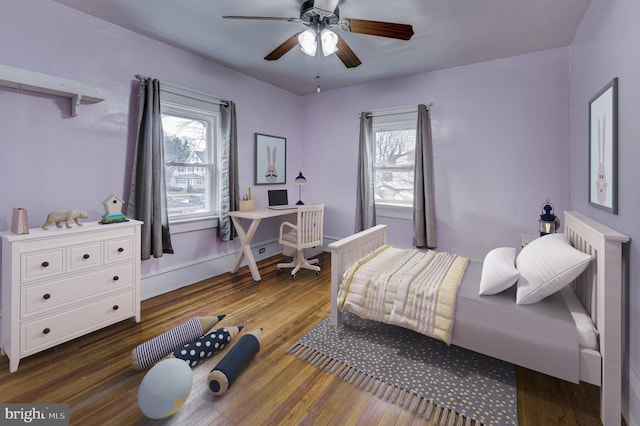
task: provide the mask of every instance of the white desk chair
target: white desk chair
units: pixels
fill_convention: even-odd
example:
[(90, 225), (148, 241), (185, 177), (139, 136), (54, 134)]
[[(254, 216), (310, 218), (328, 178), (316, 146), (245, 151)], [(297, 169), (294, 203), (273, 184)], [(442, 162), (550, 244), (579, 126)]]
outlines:
[(323, 223), (324, 205), (319, 205), (309, 206), (303, 205), (298, 207), (296, 225), (286, 222), (282, 223), (280, 227), (279, 243), (285, 246), (291, 247), (297, 250), (296, 257), (289, 263), (281, 263), (277, 264), (278, 273), (283, 268), (293, 268), (291, 272), (291, 277), (295, 278), (296, 273), (302, 268), (313, 270), (318, 274), (320, 273), (320, 267), (316, 265), (319, 261), (316, 259), (308, 260), (304, 258), (304, 249), (323, 245)]

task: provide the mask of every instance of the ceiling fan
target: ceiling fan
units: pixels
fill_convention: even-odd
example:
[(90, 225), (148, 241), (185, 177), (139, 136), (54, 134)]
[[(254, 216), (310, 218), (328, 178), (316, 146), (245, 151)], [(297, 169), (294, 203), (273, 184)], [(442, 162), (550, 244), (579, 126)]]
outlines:
[(222, 16), (227, 19), (270, 20), (293, 22), (300, 22), (309, 27), (306, 31), (294, 34), (268, 54), (263, 59), (270, 61), (279, 59), (299, 43), (303, 52), (311, 56), (315, 56), (320, 45), (325, 56), (335, 53), (347, 68), (357, 67), (362, 63), (342, 37), (334, 33), (330, 28), (337, 27), (348, 32), (406, 40), (410, 39), (414, 33), (411, 25), (377, 21), (345, 18), (340, 19), (338, 4), (339, 0), (306, 0), (301, 5), (299, 18), (251, 16)]

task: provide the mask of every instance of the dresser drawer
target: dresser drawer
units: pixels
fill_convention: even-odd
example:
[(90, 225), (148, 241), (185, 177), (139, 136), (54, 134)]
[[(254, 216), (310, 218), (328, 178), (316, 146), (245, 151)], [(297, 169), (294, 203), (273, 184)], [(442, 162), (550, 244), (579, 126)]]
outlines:
[(130, 237), (113, 240), (106, 241), (106, 262), (110, 263), (130, 259), (132, 259), (134, 255), (134, 250), (136, 242), (133, 236)]
[(80, 270), (86, 268), (98, 266), (102, 264), (102, 241), (93, 243), (69, 247), (68, 251), (69, 253), (69, 271)]
[(42, 350), (132, 316), (134, 312), (134, 292), (127, 292), (90, 304), (41, 319), (23, 322), (21, 337), (21, 354), (25, 355)]
[(98, 296), (103, 293), (132, 286), (134, 282), (134, 263), (130, 263), (111, 267), (111, 268), (74, 277), (30, 286), (23, 286), (21, 298), (22, 304), (22, 318), (24, 318), (59, 307), (65, 304), (90, 297)]
[(60, 274), (64, 272), (64, 248), (58, 248), (44, 251), (25, 253), (21, 256), (21, 281), (26, 282), (46, 277), (51, 277)]

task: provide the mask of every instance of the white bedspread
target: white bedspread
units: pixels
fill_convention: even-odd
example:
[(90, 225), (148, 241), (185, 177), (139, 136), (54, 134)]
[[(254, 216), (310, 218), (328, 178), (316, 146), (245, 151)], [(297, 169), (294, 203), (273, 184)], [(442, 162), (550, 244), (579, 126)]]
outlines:
[(338, 294), (338, 309), (350, 311), (363, 318), (400, 326), (450, 343), (454, 320), (457, 291), (469, 261), (465, 258), (450, 253), (396, 248), (389, 246), (383, 246), (354, 264), (347, 270)]

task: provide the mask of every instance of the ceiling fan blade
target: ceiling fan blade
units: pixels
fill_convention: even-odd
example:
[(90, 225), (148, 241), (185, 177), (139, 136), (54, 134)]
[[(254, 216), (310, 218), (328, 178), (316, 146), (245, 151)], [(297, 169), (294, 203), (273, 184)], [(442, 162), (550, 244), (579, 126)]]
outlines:
[(337, 50), (336, 54), (343, 63), (347, 68), (353, 68), (358, 66), (362, 63), (342, 37), (338, 37)]
[(257, 16), (244, 16), (228, 15), (222, 18), (227, 19), (250, 20), (271, 20), (280, 21), (297, 22), (301, 22), (300, 18), (275, 17)]
[(339, 2), (339, 0), (314, 0), (313, 7), (322, 13), (327, 15), (324, 16), (329, 16), (334, 13)]
[(393, 38), (405, 40), (409, 40), (414, 34), (413, 29), (411, 25), (395, 23), (356, 19), (344, 19), (340, 21), (340, 27), (341, 29), (349, 32)]
[(265, 60), (270, 61), (277, 60), (281, 58), (285, 54), (295, 46), (299, 43), (297, 38), (299, 33), (296, 33), (280, 45), (274, 49), (274, 50), (264, 57)]

